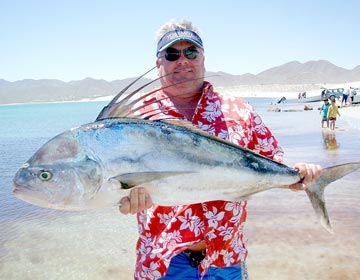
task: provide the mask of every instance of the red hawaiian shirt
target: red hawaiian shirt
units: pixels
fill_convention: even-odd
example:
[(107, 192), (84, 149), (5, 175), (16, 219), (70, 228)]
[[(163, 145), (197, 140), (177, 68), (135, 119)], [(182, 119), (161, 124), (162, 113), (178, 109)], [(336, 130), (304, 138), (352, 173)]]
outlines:
[[(166, 274), (171, 258), (192, 245), (205, 240), (207, 251), (206, 256), (199, 266), (200, 271), (204, 274), (210, 266), (224, 267), (241, 263), (247, 258), (247, 250), (243, 241), (243, 233), (246, 216), (246, 201), (212, 201), (203, 203), (176, 206), (174, 207), (154, 205), (150, 208), (138, 214), (138, 227), (140, 236), (138, 240), (136, 249), (137, 257), (135, 279), (158, 279)], [(271, 159), (282, 161), (283, 151), (277, 141), (265, 125), (260, 117), (250, 105), (242, 99), (234, 96), (222, 95), (214, 91), (210, 83), (204, 81), (203, 92), (192, 120), (194, 125), (210, 134), (255, 151)], [(143, 105), (148, 105), (140, 111), (149, 111), (149, 106), (151, 111), (161, 111), (154, 118), (159, 119), (170, 116), (174, 118), (184, 119), (183, 115), (179, 113), (164, 92), (160, 90), (149, 96), (142, 101)]]

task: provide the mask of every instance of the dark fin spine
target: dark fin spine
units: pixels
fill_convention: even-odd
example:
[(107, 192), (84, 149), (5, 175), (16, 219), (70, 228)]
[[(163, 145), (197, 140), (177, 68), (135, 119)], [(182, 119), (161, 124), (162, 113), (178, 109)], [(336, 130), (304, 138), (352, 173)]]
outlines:
[[(148, 93), (143, 95), (136, 99), (131, 102), (132, 103), (127, 104), (127, 108), (128, 110), (125, 115), (125, 117), (134, 116), (134, 113), (142, 108), (149, 106), (151, 103), (145, 105), (137, 106), (139, 107), (134, 107), (139, 101), (145, 98), (158, 91), (178, 85), (184, 83), (189, 82), (187, 81), (184, 81), (176, 83), (170, 85), (158, 88)], [(159, 101), (169, 99), (169, 97), (164, 97), (164, 98), (154, 101), (154, 103), (159, 102)], [(142, 114), (137, 116), (137, 117), (146, 116), (146, 114), (149, 112), (146, 112)], [(199, 78), (191, 79), (191, 81), (202, 79), (205, 77), (201, 77)], [(159, 79), (168, 75), (173, 74), (171, 73), (158, 78)], [(180, 96), (181, 96), (181, 94), (177, 95)]]
[[(123, 89), (113, 98), (109, 104), (110, 105), (111, 105), (117, 101), (125, 92), (128, 89), (134, 84), (150, 72), (156, 68), (156, 66), (153, 67), (137, 78), (127, 86)], [(147, 82), (146, 86), (152, 83), (154, 81), (152, 81), (148, 83)], [(141, 89), (144, 87), (139, 88)], [(139, 91), (138, 89), (136, 92)]]
[[(189, 81), (184, 81), (166, 86), (165, 87), (161, 87), (143, 95), (129, 103), (128, 102), (131, 98), (135, 96), (139, 91), (151, 84), (159, 80), (164, 77), (173, 74), (169, 73), (163, 76), (157, 78), (153, 80), (138, 88), (124, 97), (125, 91), (156, 67), (154, 67), (139, 77), (127, 86), (119, 93), (115, 96), (109, 104), (103, 108), (99, 115), (97, 116), (96, 121), (102, 120), (108, 118), (114, 118), (127, 117), (140, 118), (144, 115), (146, 115), (146, 113), (138, 116), (133, 113), (142, 108), (138, 107), (133, 108), (141, 99), (145, 98), (150, 95), (157, 91), (165, 89), (169, 87), (172, 87), (178, 84), (185, 83)], [(204, 76), (199, 78), (191, 79), (191, 81), (195, 80), (204, 79)], [(150, 103), (146, 106), (151, 105)]]
[[(103, 108), (96, 119), (96, 121), (106, 118), (106, 114), (107, 116), (108, 114), (109, 109), (113, 107), (114, 104), (126, 91), (127, 90), (138, 81), (150, 72), (156, 68), (156, 66), (153, 67), (137, 78), (123, 89), (112, 99), (108, 105)], [(146, 86), (154, 82), (159, 79), (155, 79), (157, 80), (150, 81), (150, 82), (146, 84)], [(141, 88), (136, 91), (137, 92), (143, 88), (142, 86)], [(133, 96), (135, 94), (129, 94), (129, 95)]]

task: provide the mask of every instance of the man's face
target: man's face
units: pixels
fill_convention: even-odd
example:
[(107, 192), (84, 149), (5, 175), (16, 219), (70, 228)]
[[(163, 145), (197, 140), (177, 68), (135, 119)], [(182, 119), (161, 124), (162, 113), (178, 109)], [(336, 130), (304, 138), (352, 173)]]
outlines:
[[(165, 87), (171, 85), (178, 84), (165, 89), (165, 90), (169, 95), (198, 93), (202, 87), (205, 73), (204, 58), (202, 49), (197, 47), (189, 42), (183, 41), (171, 45), (168, 49), (161, 52), (160, 53), (156, 63), (158, 70), (159, 77), (166, 75), (168, 75), (160, 79), (162, 86)], [(175, 52), (180, 50), (180, 56), (177, 60), (171, 61), (167, 60), (165, 56), (167, 50)], [(185, 57), (183, 51), (188, 48), (197, 50), (198, 52), (196, 59), (190, 59)]]

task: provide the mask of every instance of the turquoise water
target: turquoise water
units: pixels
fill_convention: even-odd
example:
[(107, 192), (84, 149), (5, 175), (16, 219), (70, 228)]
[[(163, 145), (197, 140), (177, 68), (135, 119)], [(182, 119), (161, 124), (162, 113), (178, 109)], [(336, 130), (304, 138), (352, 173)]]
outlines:
[[(0, 223), (1, 227), (0, 248), (0, 279), (131, 279), (134, 257), (134, 248), (137, 234), (135, 216), (120, 216), (116, 208), (85, 212), (65, 212), (38, 208), (16, 199), (12, 194), (12, 179), (17, 169), (43, 144), (53, 136), (68, 129), (94, 120), (106, 102), (80, 102), (72, 103), (36, 104), (0, 106)], [(354, 143), (360, 143), (359, 131), (349, 126), (347, 122), (340, 118), (335, 133), (320, 129), (320, 116), (317, 110), (305, 112), (286, 112), (276, 113), (266, 111), (273, 99), (257, 98), (248, 100), (255, 107), (281, 143), (286, 153), (285, 162), (291, 165), (297, 162), (313, 162), (326, 166), (360, 160), (360, 151)], [(360, 226), (358, 217), (360, 211), (357, 179), (360, 174), (357, 172), (348, 176), (339, 183), (341, 186), (346, 185), (347, 203), (338, 214), (332, 209), (338, 227), (346, 220), (348, 238), (358, 238)], [(264, 212), (254, 209), (254, 215), (264, 215)]]

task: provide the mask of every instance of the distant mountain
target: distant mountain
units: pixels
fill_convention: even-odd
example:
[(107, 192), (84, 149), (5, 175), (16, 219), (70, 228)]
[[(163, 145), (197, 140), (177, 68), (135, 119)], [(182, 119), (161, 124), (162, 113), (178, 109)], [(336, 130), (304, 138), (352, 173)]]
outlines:
[[(97, 98), (99, 97), (116, 95), (122, 89), (136, 78), (117, 80), (109, 82), (103, 80), (88, 78), (79, 81), (64, 82), (59, 80), (50, 80), (46, 79), (36, 80), (32, 80), (28, 79), (14, 82), (11, 82), (0, 80), (0, 104), (22, 103), (37, 102), (75, 101), (88, 98)], [(151, 79), (143, 79), (136, 84), (139, 87), (149, 81)]]
[[(317, 61), (310, 61), (305, 63), (301, 63), (297, 61), (290, 62), (280, 66), (269, 69), (258, 74), (257, 76), (262, 83), (275, 83), (288, 84), (301, 83), (305, 84), (316, 83), (335, 83), (350, 82), (355, 81), (351, 70), (344, 69), (324, 60)], [(360, 80), (359, 75), (356, 80)]]
[(249, 73), (242, 75), (233, 75), (221, 72), (215, 73), (211, 72), (208, 74), (216, 74), (220, 76), (212, 78), (210, 79), (216, 82), (215, 84), (220, 86), (235, 85), (275, 84), (314, 84), (337, 83), (342, 83), (360, 81), (360, 65), (351, 70), (344, 69), (324, 60), (320, 60), (318, 61), (310, 61), (305, 63), (301, 63), (297, 61), (293, 61), (264, 71), (256, 75), (250, 74)]
[[(115, 95), (129, 84), (137, 78), (131, 78), (109, 82), (100, 79), (87, 78), (79, 81), (75, 81), (65, 82), (53, 79), (44, 79), (38, 80), (28, 79), (12, 82), (0, 78), (0, 104), (39, 102), (72, 101), (88, 98), (92, 98)], [(290, 84), (312, 84), (343, 83), (360, 81), (360, 65), (351, 70), (345, 69), (337, 66), (325, 60), (303, 62), (293, 61), (264, 71), (256, 75), (248, 73), (241, 75), (234, 75), (223, 72), (206, 72), (206, 80), (211, 82), (217, 87), (231, 87), (245, 85)], [(143, 77), (131, 88), (135, 89), (151, 81)], [(145, 88), (150, 90), (160, 85), (158, 81)]]

